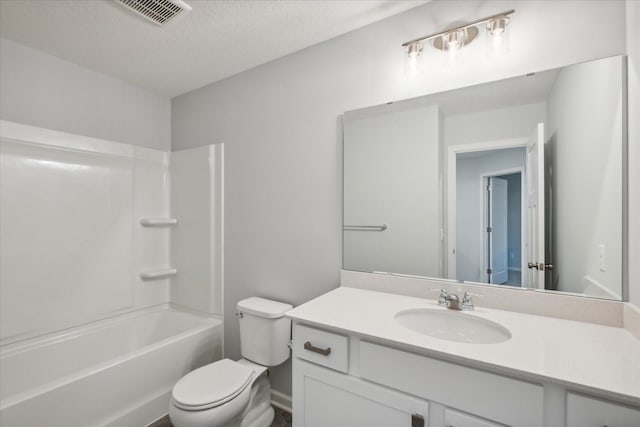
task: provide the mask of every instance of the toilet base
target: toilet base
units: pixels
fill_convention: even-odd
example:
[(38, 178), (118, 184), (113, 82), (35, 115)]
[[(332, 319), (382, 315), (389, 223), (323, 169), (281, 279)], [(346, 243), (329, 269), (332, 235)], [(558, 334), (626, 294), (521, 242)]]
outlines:
[(240, 427), (270, 427), (275, 415), (273, 408), (271, 406), (271, 388), (267, 377), (263, 374), (256, 380), (252, 386), (251, 401), (241, 421)]
[[(177, 407), (171, 402), (169, 414), (173, 424), (177, 427), (260, 427), (269, 427), (273, 421), (275, 413), (271, 405), (271, 387), (264, 367), (259, 367), (262, 372), (234, 401), (226, 402), (224, 406), (244, 401), (245, 408), (232, 409), (229, 405), (225, 408), (217, 407), (200, 411), (187, 411)], [(237, 410), (238, 415), (231, 419), (221, 420), (220, 415), (224, 413), (227, 417)], [(250, 397), (246, 399), (241, 396), (250, 391)], [(242, 360), (243, 365), (252, 363)]]
[(265, 411), (256, 419), (250, 424), (245, 425), (243, 422), (241, 425), (243, 427), (267, 427), (271, 426), (275, 416), (274, 408), (270, 407)]

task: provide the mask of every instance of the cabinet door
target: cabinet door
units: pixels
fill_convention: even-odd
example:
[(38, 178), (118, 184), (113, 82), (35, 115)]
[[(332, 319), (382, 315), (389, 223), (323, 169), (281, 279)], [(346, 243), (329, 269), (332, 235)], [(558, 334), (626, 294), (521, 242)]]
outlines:
[(444, 421), (445, 427), (504, 427), (504, 425), (492, 422), (488, 420), (446, 408), (444, 416)]
[(520, 427), (543, 427), (543, 399), (544, 388), (539, 385), (435, 359), (374, 343), (360, 341), (358, 370), (361, 377), (370, 381), (415, 395), (426, 400), (461, 409), (468, 413), (508, 425)]
[(572, 393), (567, 393), (567, 418), (566, 427), (636, 427), (640, 426), (640, 407), (633, 408), (612, 403)]
[(371, 384), (354, 377), (342, 374), (295, 359), (294, 361), (293, 424), (297, 427), (409, 427), (427, 426), (428, 414), (428, 402)]

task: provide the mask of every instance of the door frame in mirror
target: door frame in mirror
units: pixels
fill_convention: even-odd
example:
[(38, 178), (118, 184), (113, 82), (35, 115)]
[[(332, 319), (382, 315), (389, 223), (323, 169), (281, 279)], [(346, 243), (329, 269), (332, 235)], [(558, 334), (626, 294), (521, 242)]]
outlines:
[(529, 142), (528, 138), (510, 138), (512, 139), (497, 140), (467, 144), (453, 145), (448, 147), (447, 169), (447, 210), (446, 214), (447, 226), (447, 254), (446, 258), (447, 262), (447, 278), (451, 280), (456, 280), (456, 239), (457, 235), (456, 228), (456, 200), (457, 192), (456, 188), (457, 158), (458, 154), (473, 152), (487, 151), (500, 149), (519, 148), (526, 148)]

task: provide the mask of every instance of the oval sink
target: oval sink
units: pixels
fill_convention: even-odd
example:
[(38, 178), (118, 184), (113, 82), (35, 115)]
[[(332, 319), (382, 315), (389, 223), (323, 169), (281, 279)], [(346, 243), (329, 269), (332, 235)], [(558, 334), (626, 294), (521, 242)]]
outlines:
[(431, 309), (412, 309), (399, 312), (395, 316), (395, 320), (403, 326), (416, 332), (440, 339), (459, 342), (482, 344), (487, 344), (503, 342), (512, 338), (509, 330), (494, 322), (485, 319), (455, 311)]

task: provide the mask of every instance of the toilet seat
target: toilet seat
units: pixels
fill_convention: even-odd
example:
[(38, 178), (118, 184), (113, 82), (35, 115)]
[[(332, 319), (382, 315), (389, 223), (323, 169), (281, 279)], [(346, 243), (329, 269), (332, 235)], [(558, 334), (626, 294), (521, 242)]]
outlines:
[(184, 376), (174, 387), (172, 391), (172, 399), (175, 406), (181, 409), (189, 411), (201, 411), (222, 405), (234, 399), (246, 389), (248, 385), (252, 383), (254, 378), (254, 372), (251, 368), (229, 359), (224, 359), (197, 369)]

